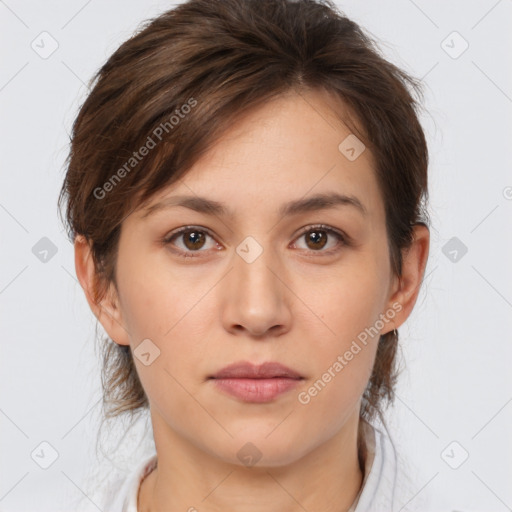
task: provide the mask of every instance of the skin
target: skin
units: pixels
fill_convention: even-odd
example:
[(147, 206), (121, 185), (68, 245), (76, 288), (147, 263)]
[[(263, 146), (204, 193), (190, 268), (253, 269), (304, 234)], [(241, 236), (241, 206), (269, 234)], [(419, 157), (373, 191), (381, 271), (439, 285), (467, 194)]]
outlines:
[[(361, 397), (370, 376), (379, 337), (369, 338), (368, 343), (308, 404), (299, 403), (298, 393), (310, 388), (365, 329), (398, 303), (402, 308), (380, 330), (380, 335), (397, 328), (407, 319), (417, 299), (429, 251), (429, 230), (416, 225), (414, 244), (404, 255), (402, 280), (393, 275), (388, 254), (383, 200), (373, 171), (374, 161), (368, 148), (354, 161), (349, 161), (337, 148), (351, 131), (334, 116), (332, 108), (344, 108), (323, 91), (302, 94), (288, 93), (239, 118), (219, 142), (178, 182), (156, 194), (150, 203), (181, 194), (203, 196), (226, 204), (234, 213), (233, 219), (199, 213), (180, 206), (161, 210), (144, 219), (140, 208), (123, 221), (116, 269), (117, 283), (98, 305), (93, 301), (94, 269), (88, 245), (81, 236), (75, 242), (76, 272), (91, 308), (112, 340), (135, 349), (147, 337), (160, 349), (160, 355), (147, 367), (135, 356), (136, 367), (149, 401), (159, 466), (140, 485), (139, 511), (183, 510), (220, 511), (347, 511), (362, 486), (362, 474), (357, 461), (357, 434)], [(299, 387), (265, 404), (247, 403), (219, 392), (207, 377), (230, 363), (243, 360), (253, 362), (278, 361), (299, 372), (304, 378)], [(352, 206), (342, 206), (280, 218), (276, 211), (284, 202), (331, 191), (357, 196), (368, 212), (364, 217)], [(300, 233), (300, 228), (322, 224), (343, 231), (352, 239), (352, 245), (343, 245), (334, 234), (320, 231), (327, 240), (325, 246)], [(212, 231), (197, 248), (182, 235), (166, 246), (160, 240), (178, 228), (190, 225)], [(254, 238), (264, 251), (250, 264), (235, 251), (248, 235)], [(249, 441), (261, 452), (261, 459), (252, 467), (245, 466), (236, 454)], [(180, 250), (196, 255), (186, 259), (177, 255)]]

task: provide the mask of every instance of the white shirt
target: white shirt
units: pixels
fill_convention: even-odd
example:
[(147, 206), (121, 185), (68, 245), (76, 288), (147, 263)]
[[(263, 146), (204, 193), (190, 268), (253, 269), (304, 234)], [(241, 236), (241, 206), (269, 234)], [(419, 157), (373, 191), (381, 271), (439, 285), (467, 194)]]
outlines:
[[(396, 452), (383, 424), (378, 425), (365, 423), (368, 435), (368, 459), (365, 465), (365, 472), (361, 489), (354, 502), (348, 512), (401, 512), (424, 511), (429, 510), (425, 496), (413, 497), (420, 486), (413, 487), (405, 476), (404, 470), (398, 467)], [(140, 485), (144, 478), (156, 467), (157, 459), (157, 454), (153, 454), (140, 462), (126, 478), (118, 480), (108, 494), (103, 509), (107, 512), (137, 512), (137, 501)], [(407, 504), (410, 499), (411, 503)]]

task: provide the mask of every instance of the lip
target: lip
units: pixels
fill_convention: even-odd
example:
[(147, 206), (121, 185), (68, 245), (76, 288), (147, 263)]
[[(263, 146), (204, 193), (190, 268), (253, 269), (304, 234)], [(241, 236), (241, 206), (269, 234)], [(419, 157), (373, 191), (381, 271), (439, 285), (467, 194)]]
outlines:
[(266, 362), (259, 365), (255, 365), (249, 362), (241, 361), (243, 362), (236, 362), (225, 367), (211, 377), (216, 379), (227, 378), (263, 379), (275, 378), (278, 377), (294, 379), (299, 379), (304, 378), (299, 373), (277, 362)]
[(225, 367), (214, 375), (209, 377), (213, 381), (216, 388), (225, 393), (246, 402), (260, 403), (264, 403), (272, 401), (280, 395), (296, 387), (304, 378), (297, 372), (277, 362), (267, 362), (260, 365), (254, 365), (248, 362), (238, 362)]

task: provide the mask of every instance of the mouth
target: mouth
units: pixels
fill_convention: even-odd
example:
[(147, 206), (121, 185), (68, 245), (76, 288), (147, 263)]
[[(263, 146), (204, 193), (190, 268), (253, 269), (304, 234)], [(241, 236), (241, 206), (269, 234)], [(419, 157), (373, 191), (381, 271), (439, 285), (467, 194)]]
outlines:
[(269, 362), (257, 365), (247, 362), (240, 362), (228, 366), (208, 378), (213, 381), (216, 389), (228, 395), (244, 402), (262, 403), (271, 402), (281, 395), (297, 387), (304, 377), (297, 372), (277, 362)]

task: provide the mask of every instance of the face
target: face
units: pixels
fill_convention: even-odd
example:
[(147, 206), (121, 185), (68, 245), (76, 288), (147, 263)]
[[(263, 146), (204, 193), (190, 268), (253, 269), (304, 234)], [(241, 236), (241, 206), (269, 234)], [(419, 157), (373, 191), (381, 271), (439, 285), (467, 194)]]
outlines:
[[(371, 373), (379, 336), (399, 326), (404, 316), (388, 255), (384, 207), (375, 176), (372, 156), (367, 148), (356, 158), (342, 143), (352, 132), (336, 118), (327, 93), (311, 92), (302, 96), (289, 93), (238, 120), (223, 137), (180, 181), (155, 195), (146, 209), (135, 210), (122, 224), (118, 255), (115, 322), (103, 324), (118, 344), (131, 344), (137, 371), (150, 402), (153, 422), (190, 446), (227, 462), (241, 465), (240, 450), (250, 441), (268, 466), (290, 464), (340, 433), (350, 418), (358, 417), (361, 397)], [(297, 373), (301, 379), (277, 379), (254, 386), (246, 381), (209, 378), (227, 366), (239, 362), (278, 362)], [(200, 197), (212, 202), (226, 210), (201, 208)], [(184, 202), (184, 196), (197, 201)]]

